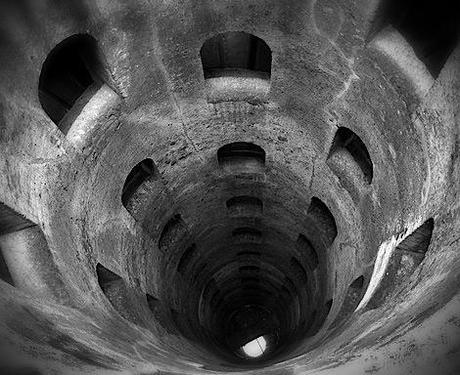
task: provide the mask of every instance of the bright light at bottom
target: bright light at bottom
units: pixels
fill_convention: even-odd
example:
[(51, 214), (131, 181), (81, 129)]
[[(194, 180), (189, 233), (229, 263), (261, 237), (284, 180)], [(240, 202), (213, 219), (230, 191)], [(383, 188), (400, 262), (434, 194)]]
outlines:
[(249, 342), (243, 346), (242, 347), (243, 352), (248, 356), (254, 358), (261, 356), (265, 351), (266, 349), (266, 342), (265, 337), (261, 336)]

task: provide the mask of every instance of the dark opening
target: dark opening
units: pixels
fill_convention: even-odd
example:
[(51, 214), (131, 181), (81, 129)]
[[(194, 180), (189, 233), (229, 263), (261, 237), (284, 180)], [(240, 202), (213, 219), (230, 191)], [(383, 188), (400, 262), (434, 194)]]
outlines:
[(147, 303), (152, 313), (156, 315), (157, 313), (159, 301), (158, 299), (149, 294), (146, 294)]
[(263, 202), (258, 198), (250, 196), (236, 196), (238, 197), (233, 197), (226, 201), (226, 205), (228, 210), (231, 215), (243, 215), (246, 213), (261, 213), (263, 209)]
[(127, 207), (130, 199), (143, 183), (155, 177), (156, 174), (155, 169), (156, 171), (155, 165), (152, 159), (145, 159), (137, 164), (130, 172), (127, 177), (124, 184), (122, 192), (122, 203), (124, 207)]
[(29, 227), (35, 226), (35, 224), (29, 220), (19, 213), (12, 209), (6, 205), (0, 202), (0, 236), (10, 233), (16, 232)]
[(166, 252), (169, 250), (174, 250), (174, 246), (179, 241), (185, 236), (186, 232), (186, 227), (184, 222), (182, 219), (180, 214), (177, 214), (168, 221), (164, 227), (160, 236), (159, 243), (159, 249), (164, 252)]
[(428, 249), (429, 245), (431, 241), (432, 233), (434, 226), (434, 220), (431, 218), (426, 221), (411, 234), (404, 239), (397, 247), (397, 250), (401, 251), (418, 253), (421, 254), (425, 254)]
[(381, 2), (382, 6), (380, 11), (381, 19), (377, 21), (376, 29), (380, 29), (389, 24), (398, 30), (412, 47), (415, 53), (418, 57), (427, 67), (433, 76), (437, 77), (449, 56), (457, 44), (459, 36), (460, 15), (458, 11), (458, 2), (454, 0), (442, 0), (434, 2), (429, 0), (390, 0)]
[(240, 268), (239, 266), (239, 271), (242, 272), (259, 272), (260, 270), (261, 269), (257, 266), (241, 266)]
[(327, 301), (325, 305), (325, 320), (329, 314), (332, 307), (333, 301), (333, 299), (331, 299)]
[(356, 279), (350, 286), (350, 288), (355, 289), (362, 289), (362, 288), (364, 284), (364, 276), (361, 275), (361, 276)]
[(368, 151), (365, 145), (359, 137), (354, 132), (349, 129), (344, 127), (340, 127), (337, 132), (334, 139), (328, 159), (330, 158), (335, 154), (343, 152), (350, 154), (354, 161), (359, 167), (362, 173), (362, 177), (367, 184), (371, 184), (373, 177), (373, 165)]
[(304, 268), (301, 264), (295, 257), (291, 257), (290, 261), (290, 265), (292, 270), (293, 275), (295, 275), (296, 280), (297, 280), (303, 285), (307, 285), (308, 281), (307, 273), (306, 272)]
[(188, 247), (181, 257), (177, 267), (177, 269), (180, 274), (184, 274), (184, 272), (194, 255), (196, 251), (196, 246), (197, 245), (193, 244), (189, 247)]
[(337, 234), (337, 228), (335, 220), (332, 214), (328, 208), (319, 198), (313, 197), (309, 207), (307, 213), (313, 220), (315, 224), (321, 233), (321, 236), (326, 246), (330, 246), (333, 242)]
[(312, 270), (314, 270), (318, 267), (319, 263), (318, 255), (310, 241), (303, 235), (299, 234), (296, 244), (297, 248), (307, 262), (310, 266)]
[(244, 74), (244, 71), (253, 71), (258, 73), (264, 78), (269, 78), (271, 73), (271, 51), (267, 44), (261, 39), (253, 35), (242, 32), (227, 32), (215, 36), (207, 40), (203, 45), (200, 52), (205, 79), (227, 75), (239, 75)]
[(258, 230), (253, 228), (243, 227), (239, 227), (241, 228), (237, 228), (232, 231), (232, 236), (237, 238), (240, 242), (259, 242), (262, 236), (262, 233)]
[(399, 293), (405, 286), (414, 272), (422, 262), (429, 247), (431, 241), (434, 222), (432, 218), (426, 221), (411, 234), (404, 239), (396, 248), (390, 257), (384, 276), (374, 294), (366, 306), (367, 309), (374, 309), (382, 305), (388, 300)]
[(103, 292), (106, 293), (109, 288), (116, 283), (123, 281), (121, 277), (103, 266), (99, 263), (98, 263), (96, 267), (96, 271), (98, 279), (98, 282)]
[[(25, 218), (25, 217), (6, 205), (0, 202), (0, 236), (15, 232), (20, 231), (26, 228), (35, 226), (36, 224)], [(6, 282), (14, 286), (14, 282), (10, 273), (7, 263), (5, 259), (1, 247), (0, 250), (0, 278)]]
[(13, 286), (14, 286), (14, 282), (9, 271), (8, 266), (3, 256), (2, 250), (0, 247), (0, 279), (1, 279), (6, 282)]
[(98, 73), (101, 69), (98, 59), (98, 53), (97, 42), (93, 37), (83, 34), (77, 34), (66, 39), (55, 47), (47, 57), (43, 65), (39, 81), (39, 100), (44, 110), (47, 114), (58, 126), (65, 135), (70, 128), (71, 121), (63, 121), (65, 117), (73, 106), (79, 101), (83, 101), (82, 105), (86, 104), (92, 95), (86, 95), (90, 90), (92, 94), (100, 86), (102, 81), (98, 77)]
[(239, 163), (247, 161), (254, 161), (261, 165), (265, 165), (265, 151), (259, 146), (251, 143), (241, 142), (235, 142), (223, 146), (219, 149), (217, 153), (218, 159), (219, 164), (222, 165), (235, 163)]
[(346, 293), (345, 298), (338, 314), (333, 323), (331, 324), (330, 329), (333, 329), (337, 327), (347, 319), (355, 310), (361, 300), (363, 296), (364, 276), (361, 276), (354, 280), (349, 286)]
[(237, 256), (261, 256), (261, 253), (257, 251), (241, 251), (237, 253)]

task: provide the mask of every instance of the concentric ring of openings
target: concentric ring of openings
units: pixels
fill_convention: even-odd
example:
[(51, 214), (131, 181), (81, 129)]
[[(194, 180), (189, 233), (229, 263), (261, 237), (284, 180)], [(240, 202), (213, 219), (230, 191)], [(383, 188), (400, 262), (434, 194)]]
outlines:
[(156, 168), (154, 163), (152, 159), (145, 159), (140, 162), (131, 170), (126, 179), (122, 191), (122, 196), (121, 198), (123, 206), (128, 209), (129, 202), (132, 197), (141, 186), (146, 182), (156, 178)]
[(259, 146), (252, 143), (242, 142), (237, 142), (233, 143), (227, 144), (218, 149), (217, 155), (219, 166), (231, 166), (236, 165), (243, 170), (245, 166), (249, 167), (260, 167), (264, 165), (266, 158), (265, 151)]
[(367, 309), (374, 309), (386, 303), (389, 299), (400, 291), (407, 283), (411, 276), (424, 259), (430, 244), (435, 221), (431, 218), (426, 221), (412, 233), (403, 240), (396, 248), (391, 255), (384, 275), (378, 287), (367, 304)]
[(413, 49), (418, 58), (425, 64), (432, 75), (436, 78), (459, 40), (459, 25), (458, 5), (455, 1), (447, 0), (442, 0), (435, 3), (429, 0), (390, 0), (380, 2), (381, 6), (379, 17), (375, 17), (380, 21), (374, 28), (379, 30), (390, 24), (400, 32)]
[(70, 37), (58, 44), (49, 54), (43, 64), (39, 80), (39, 100), (45, 112), (64, 134), (68, 133), (72, 124), (83, 108), (102, 85), (103, 81), (100, 77), (103, 70), (102, 65), (99, 59), (99, 54), (96, 40), (88, 34), (78, 34)]
[(251, 73), (266, 79), (270, 78), (271, 70), (271, 51), (267, 44), (261, 39), (253, 35), (243, 32), (225, 32), (217, 35), (207, 40), (203, 45), (200, 51), (204, 74), (205, 79), (226, 76), (247, 76)]

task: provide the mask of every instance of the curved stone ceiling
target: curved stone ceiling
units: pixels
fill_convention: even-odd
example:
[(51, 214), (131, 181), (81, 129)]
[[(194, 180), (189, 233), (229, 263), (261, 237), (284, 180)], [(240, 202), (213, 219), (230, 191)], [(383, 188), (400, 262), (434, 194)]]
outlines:
[(244, 373), (281, 375), (370, 373), (391, 374), (456, 374), (460, 368), (460, 250), (460, 180), (459, 141), (460, 75), (459, 18), (449, 1), (344, 0), (154, 1), (40, 1), (1, 2), (0, 8), (0, 372), (7, 374), (207, 374)]

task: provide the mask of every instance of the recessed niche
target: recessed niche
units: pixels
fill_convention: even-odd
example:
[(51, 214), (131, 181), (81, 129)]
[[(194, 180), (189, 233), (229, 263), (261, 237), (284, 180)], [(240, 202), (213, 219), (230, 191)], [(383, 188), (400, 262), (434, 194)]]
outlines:
[(124, 280), (117, 274), (103, 266), (102, 264), (98, 263), (96, 267), (96, 272), (99, 285), (105, 296), (116, 311), (124, 318), (139, 324), (139, 321), (132, 311), (132, 305), (131, 298), (132, 292), (128, 290), (128, 288)]
[(254, 251), (249, 250), (245, 251), (241, 251), (237, 253), (237, 256), (248, 257), (254, 256), (256, 257), (260, 257), (261, 255), (262, 254), (258, 251)]
[(349, 129), (341, 126), (337, 131), (330, 150), (327, 163), (332, 170), (340, 177), (347, 176), (347, 173), (357, 177), (365, 184), (371, 184), (373, 177), (373, 164), (367, 148), (361, 139), (354, 132)]
[(301, 284), (306, 286), (308, 282), (308, 279), (307, 274), (304, 268), (301, 264), (295, 257), (291, 257), (290, 261), (290, 265), (291, 269), (293, 275), (295, 275), (296, 280), (300, 282)]
[(428, 249), (429, 245), (431, 241), (432, 232), (434, 227), (434, 220), (431, 218), (426, 221), (411, 234), (408, 236), (398, 245), (397, 250), (400, 251), (411, 252), (421, 254), (425, 254)]
[(64, 134), (67, 134), (73, 122), (84, 107), (101, 86), (103, 82), (99, 75), (103, 70), (99, 52), (96, 41), (92, 36), (85, 34), (77, 34), (66, 39), (57, 45), (49, 54), (43, 64), (39, 80), (39, 99), (43, 109)]
[(239, 243), (253, 242), (260, 243), (262, 238), (262, 233), (258, 230), (253, 228), (245, 227), (239, 227), (241, 228), (237, 228), (232, 231), (232, 237)]
[(185, 237), (187, 231), (185, 223), (182, 219), (180, 214), (175, 214), (166, 224), (163, 229), (159, 239), (159, 249), (164, 252), (167, 252), (171, 250), (174, 251), (177, 244), (180, 241)]
[(8, 206), (0, 202), (0, 278), (12, 285), (37, 297), (50, 299), (54, 302), (65, 304), (68, 302), (68, 296), (60, 274), (55, 264), (44, 234), (39, 226)]
[(264, 166), (266, 157), (265, 152), (261, 147), (252, 143), (244, 142), (234, 142), (223, 146), (218, 150), (217, 155), (219, 165), (224, 167), (227, 166), (234, 166), (244, 171), (245, 168), (261, 168)]
[(230, 198), (226, 202), (226, 206), (228, 210), (230, 216), (247, 216), (260, 215), (263, 210), (263, 202), (258, 198), (251, 196), (238, 196)]
[(196, 246), (197, 245), (193, 244), (189, 247), (188, 247), (181, 257), (177, 267), (178, 272), (183, 275), (190, 262), (193, 258), (196, 252)]
[(154, 163), (152, 159), (144, 159), (133, 167), (126, 179), (122, 191), (122, 198), (121, 198), (123, 206), (127, 208), (130, 200), (135, 193), (145, 182), (150, 181), (156, 177), (156, 168)]
[(0, 236), (10, 233), (18, 231), (30, 227), (35, 226), (35, 224), (23, 216), (6, 205), (0, 202)]
[(1, 279), (6, 282), (13, 286), (14, 286), (14, 282), (11, 275), (7, 264), (3, 256), (2, 250), (0, 246), (0, 279)]
[(332, 307), (333, 301), (333, 299), (331, 299), (327, 301), (325, 305), (325, 320), (329, 314)]
[(158, 306), (159, 302), (159, 300), (155, 297), (149, 294), (146, 294), (146, 297), (148, 304), (149, 307), (152, 312), (155, 311)]
[(101, 264), (99, 262), (96, 267), (96, 271), (99, 285), (103, 292), (106, 293), (107, 290), (111, 288), (113, 284), (117, 284), (118, 283), (123, 282), (123, 280), (120, 276), (106, 268)]
[(423, 261), (430, 245), (434, 223), (432, 217), (426, 221), (400, 243), (395, 249), (391, 255), (383, 277), (380, 281), (379, 285), (367, 304), (367, 309), (373, 309), (377, 308), (396, 295), (407, 283), (414, 272)]
[[(4, 204), (0, 202), (0, 237), (8, 234), (22, 230), (29, 227), (35, 226), (35, 224), (27, 219), (23, 216), (10, 208)], [(4, 252), (8, 249), (2, 249), (0, 245), (0, 279), (14, 286), (14, 282), (9, 269), (8, 264), (4, 256)]]
[(204, 75), (205, 79), (226, 76), (246, 76), (250, 73), (255, 73), (262, 78), (270, 79), (271, 70), (271, 51), (268, 45), (261, 39), (251, 34), (243, 32), (225, 32), (217, 35), (205, 41), (200, 51)]
[(346, 292), (344, 300), (335, 320), (331, 325), (331, 329), (338, 327), (342, 323), (355, 311), (361, 300), (363, 296), (364, 292), (364, 276), (362, 275), (355, 279), (349, 286)]
[(249, 265), (247, 266), (240, 266), (239, 269), (240, 272), (259, 272), (260, 270), (261, 269), (257, 266), (253, 266)]
[(299, 234), (298, 238), (296, 242), (296, 246), (303, 259), (305, 259), (307, 263), (311, 268), (313, 270), (314, 270), (318, 267), (319, 263), (319, 259), (317, 253), (314, 248), (310, 241), (302, 234)]
[(389, 24), (399, 31), (413, 49), (418, 58), (425, 64), (427, 68), (436, 79), (446, 61), (458, 42), (459, 36), (459, 30), (458, 5), (456, 1), (446, 0), (442, 0), (435, 2), (428, 0), (390, 0), (381, 2), (376, 23), (374, 33)]
[(331, 245), (337, 235), (337, 228), (335, 220), (332, 214), (329, 209), (319, 198), (313, 197), (311, 200), (307, 213), (313, 221), (318, 229), (320, 230), (322, 238), (326, 247)]

